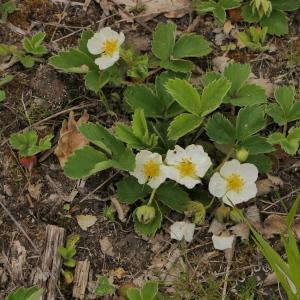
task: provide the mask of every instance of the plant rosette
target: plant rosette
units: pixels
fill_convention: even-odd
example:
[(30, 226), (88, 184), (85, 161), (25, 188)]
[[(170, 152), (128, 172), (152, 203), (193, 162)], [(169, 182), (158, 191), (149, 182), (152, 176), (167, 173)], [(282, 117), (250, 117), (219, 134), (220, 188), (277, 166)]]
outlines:
[(125, 41), (125, 37), (123, 33), (118, 33), (109, 27), (105, 27), (98, 32), (94, 34), (92, 38), (89, 39), (87, 43), (87, 47), (90, 53), (94, 55), (102, 55), (95, 59), (95, 64), (98, 65), (100, 70), (104, 70), (110, 67), (119, 60), (120, 56), (120, 47), (123, 43)]
[(237, 160), (235, 159), (224, 163), (219, 172), (216, 172), (211, 178), (209, 184), (209, 192), (213, 195), (217, 197), (222, 199), (225, 204), (232, 206), (245, 202), (255, 197), (257, 193), (257, 188), (255, 183), (258, 177), (258, 170), (256, 166), (252, 164), (248, 163), (242, 164)]

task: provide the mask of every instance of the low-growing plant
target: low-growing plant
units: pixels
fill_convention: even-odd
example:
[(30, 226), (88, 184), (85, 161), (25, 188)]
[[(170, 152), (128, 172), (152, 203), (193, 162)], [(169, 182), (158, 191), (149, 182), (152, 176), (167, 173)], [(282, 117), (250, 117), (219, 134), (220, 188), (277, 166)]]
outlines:
[[(65, 247), (59, 247), (58, 249), (58, 253), (63, 257), (64, 261), (63, 260), (63, 265), (69, 268), (74, 268), (76, 265), (76, 261), (73, 257), (77, 254), (76, 245), (80, 238), (80, 236), (76, 234), (71, 234), (73, 235), (68, 236)], [(66, 283), (69, 284), (73, 282), (73, 272), (69, 270), (64, 270), (62, 267), (61, 272), (64, 277)]]
[(44, 292), (44, 289), (40, 288), (36, 286), (35, 286), (28, 288), (23, 288), (25, 287), (18, 288), (10, 293), (6, 298), (6, 300), (40, 300), (40, 299)]
[(8, 14), (9, 14), (13, 13), (16, 9), (16, 4), (14, 0), (12, 0), (2, 3), (0, 3), (0, 23), (5, 23), (7, 20)]
[(269, 45), (265, 45), (266, 36), (267, 32), (267, 27), (262, 27), (264, 28), (258, 27), (250, 26), (248, 32), (239, 32), (237, 36), (239, 41), (245, 46), (251, 50), (255, 52), (256, 51), (262, 52), (266, 51), (270, 49)]
[[(13, 76), (9, 74), (5, 75), (1, 80), (0, 78), (0, 88), (6, 84), (13, 80)], [(6, 99), (6, 95), (5, 91), (0, 89), (0, 103), (4, 101)]]
[(31, 37), (25, 37), (22, 41), (22, 47), (20, 50), (17, 46), (13, 45), (0, 44), (0, 58), (5, 59), (12, 57), (18, 61), (26, 68), (32, 68), (36, 61), (40, 61), (40, 57), (47, 53), (47, 48), (43, 44), (46, 34), (42, 32), (38, 32)]
[(111, 283), (110, 285), (109, 279), (105, 276), (101, 276), (98, 281), (97, 286), (95, 290), (95, 294), (98, 296), (110, 296), (115, 294), (116, 289)]

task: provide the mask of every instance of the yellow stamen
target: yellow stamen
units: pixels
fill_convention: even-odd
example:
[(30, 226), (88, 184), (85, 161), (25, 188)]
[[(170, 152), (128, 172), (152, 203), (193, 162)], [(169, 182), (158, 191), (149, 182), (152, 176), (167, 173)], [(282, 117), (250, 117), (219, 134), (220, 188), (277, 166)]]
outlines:
[(102, 51), (103, 51), (105, 55), (112, 56), (114, 54), (118, 47), (118, 41), (116, 39), (112, 39), (110, 40), (106, 40), (103, 45), (102, 47)]
[(229, 191), (233, 191), (237, 193), (241, 192), (241, 191), (243, 188), (245, 183), (243, 179), (242, 179), (240, 175), (234, 173), (228, 177), (227, 180), (227, 188)]
[(176, 167), (179, 171), (181, 176), (184, 177), (194, 177), (196, 171), (195, 166), (190, 160), (186, 159), (182, 160)]
[(159, 176), (160, 172), (160, 165), (152, 160), (148, 161), (144, 164), (144, 173), (146, 177), (151, 178)]

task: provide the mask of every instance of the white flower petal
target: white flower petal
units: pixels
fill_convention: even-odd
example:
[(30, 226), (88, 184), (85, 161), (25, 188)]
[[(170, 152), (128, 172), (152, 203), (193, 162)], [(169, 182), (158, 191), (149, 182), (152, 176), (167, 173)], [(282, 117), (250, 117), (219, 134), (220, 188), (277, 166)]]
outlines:
[(123, 32), (120, 32), (118, 38), (118, 46), (120, 47), (123, 43), (125, 40), (125, 36)]
[(171, 239), (174, 239), (180, 241), (184, 238), (186, 242), (191, 242), (193, 237), (195, 228), (195, 224), (185, 222), (181, 221), (182, 222), (176, 222), (170, 226), (170, 229)]
[(183, 177), (179, 176), (179, 178), (175, 181), (185, 186), (189, 189), (190, 189), (194, 188), (197, 184), (201, 183), (201, 180), (199, 179), (195, 179), (191, 177)]
[(236, 237), (232, 236), (219, 236), (213, 235), (212, 238), (214, 248), (218, 250), (222, 250), (231, 249), (233, 246), (234, 238)]
[(104, 70), (114, 65), (115, 62), (118, 61), (119, 57), (119, 53), (117, 52), (114, 56), (102, 55), (102, 56), (95, 59), (95, 64), (97, 64), (98, 65), (100, 70)]
[(180, 173), (178, 169), (177, 168), (172, 166), (168, 166), (168, 172), (167, 170), (168, 178), (169, 178), (177, 182), (178, 181), (180, 177)]
[(181, 147), (177, 145), (176, 145), (174, 150), (168, 150), (166, 157), (166, 160), (165, 160), (168, 165), (175, 165), (182, 161), (182, 159), (186, 158), (186, 154), (185, 150)]
[(202, 178), (206, 173), (211, 166), (212, 164), (212, 162), (209, 156), (206, 153), (206, 155), (201, 157), (197, 163), (196, 161), (196, 175)]
[(111, 39), (118, 40), (119, 40), (119, 33), (113, 30), (109, 27), (104, 27), (106, 28), (102, 28), (99, 32), (99, 33), (103, 39), (108, 40), (113, 40)]
[(87, 47), (90, 53), (94, 55), (96, 55), (102, 53), (102, 45), (104, 40), (102, 35), (100, 32), (96, 32), (93, 37), (89, 39), (87, 43)]
[(225, 177), (227, 177), (231, 175), (232, 173), (239, 174), (240, 174), (240, 165), (241, 165), (239, 161), (235, 159), (233, 159), (233, 160), (225, 162), (223, 166), (222, 166), (220, 170), (220, 174)]
[(245, 202), (255, 197), (257, 193), (257, 187), (255, 183), (256, 182), (249, 182), (251, 183), (246, 183), (243, 189), (240, 193), (240, 197), (244, 200), (241, 202)]
[(151, 188), (155, 189), (159, 187), (166, 179), (166, 175), (162, 174), (162, 173), (163, 172), (159, 172), (161, 173), (159, 176), (154, 177), (150, 179), (149, 178), (148, 184)]
[(220, 175), (219, 173), (214, 173), (210, 180), (209, 185), (209, 192), (214, 196), (219, 197), (219, 198), (224, 196), (226, 192), (227, 183), (226, 182)]
[(257, 180), (258, 176), (258, 170), (256, 166), (252, 164), (248, 163), (245, 163), (240, 166), (240, 173), (243, 178), (246, 182), (254, 182)]

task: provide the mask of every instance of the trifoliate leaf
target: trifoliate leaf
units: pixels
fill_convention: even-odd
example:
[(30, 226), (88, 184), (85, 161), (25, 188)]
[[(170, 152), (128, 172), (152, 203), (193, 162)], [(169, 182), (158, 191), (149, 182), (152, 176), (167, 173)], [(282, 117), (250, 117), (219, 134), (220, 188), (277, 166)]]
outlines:
[(43, 45), (42, 44), (46, 36), (46, 33), (42, 32), (38, 32), (30, 38), (29, 37), (25, 37), (22, 41), (22, 44), (25, 51), (34, 55), (40, 56), (47, 53), (47, 48)]
[(181, 212), (185, 211), (187, 207), (190, 200), (189, 195), (181, 188), (173, 183), (164, 183), (158, 188), (157, 193), (158, 200), (173, 210), (178, 211), (176, 212)]
[(152, 47), (152, 51), (154, 55), (158, 58), (162, 60), (167, 60), (171, 57), (175, 43), (175, 33), (176, 27), (173, 23), (169, 23), (165, 24), (161, 23), (159, 24), (158, 24), (154, 32), (153, 36)]
[(123, 203), (127, 204), (131, 204), (139, 200), (143, 199), (151, 193), (151, 188), (147, 185), (143, 185), (139, 184), (137, 180), (135, 178), (131, 177), (127, 177), (120, 181), (116, 184), (117, 188), (117, 196), (119, 200)]
[(229, 90), (231, 86), (231, 85), (230, 81), (223, 77), (219, 79), (214, 81), (206, 86), (205, 87), (202, 92), (200, 104), (200, 111), (201, 116), (205, 116), (212, 112), (220, 106), (225, 96)]
[(44, 293), (44, 289), (34, 286), (35, 287), (25, 288), (21, 287), (10, 293), (6, 299), (7, 300), (39, 300), (43, 294)]
[(236, 131), (233, 125), (232, 124), (226, 117), (219, 113), (215, 113), (209, 120), (206, 127), (207, 133), (210, 139), (219, 144), (225, 144), (230, 145), (234, 144), (234, 143), (236, 139)]
[(174, 119), (170, 124), (170, 125), (168, 129), (168, 135), (169, 139), (174, 140), (176, 140), (190, 132), (199, 127), (203, 120), (201, 117), (193, 115), (193, 114), (186, 113), (182, 113), (174, 118)]
[(112, 295), (114, 294), (116, 289), (115, 288), (114, 286), (110, 284), (108, 278), (105, 276), (101, 276), (98, 281), (97, 286), (95, 290), (95, 294), (98, 296), (103, 296)]
[(264, 108), (256, 105), (257, 106), (247, 106), (244, 108), (240, 109), (239, 113), (238, 113), (236, 125), (237, 138), (240, 142), (241, 141), (265, 128), (266, 124)]
[(201, 57), (206, 55), (210, 53), (212, 50), (210, 47), (208, 42), (202, 37), (198, 35), (194, 34), (188, 34), (181, 36), (176, 43), (174, 48), (173, 55), (174, 58), (198, 57)]
[(165, 59), (167, 60), (163, 60), (160, 62), (160, 66), (163, 68), (171, 70), (174, 72), (178, 72), (187, 73), (193, 70), (194, 64), (190, 61), (182, 59)]
[(170, 79), (166, 84), (166, 88), (167, 90), (172, 96), (184, 109), (192, 114), (196, 115), (200, 115), (201, 111), (201, 107), (200, 96), (196, 88), (195, 88), (189, 83), (185, 80), (179, 79)]

